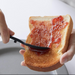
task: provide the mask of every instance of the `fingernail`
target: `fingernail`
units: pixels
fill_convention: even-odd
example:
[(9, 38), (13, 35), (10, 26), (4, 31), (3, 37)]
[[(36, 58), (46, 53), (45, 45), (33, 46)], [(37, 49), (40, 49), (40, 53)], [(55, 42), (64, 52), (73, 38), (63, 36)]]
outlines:
[(16, 33), (12, 32), (11, 35), (14, 35)]
[(65, 59), (64, 59), (62, 63), (63, 64), (67, 62), (69, 60)]
[(10, 35), (14, 35), (16, 33), (12, 32), (11, 31)]

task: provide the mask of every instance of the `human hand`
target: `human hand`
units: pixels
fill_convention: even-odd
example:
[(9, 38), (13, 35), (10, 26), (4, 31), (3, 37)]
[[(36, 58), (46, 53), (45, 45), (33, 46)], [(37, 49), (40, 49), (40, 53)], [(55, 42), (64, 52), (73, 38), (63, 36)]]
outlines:
[[(22, 55), (24, 55), (25, 50), (22, 49), (18, 52)], [(25, 60), (21, 62), (22, 67), (23, 66), (26, 66), (25, 61)], [(23, 44), (19, 44), (23, 47), (24, 49), (24, 45)]]
[[(67, 52), (66, 52), (62, 55), (60, 59), (60, 63), (63, 64), (71, 60), (73, 57), (75, 53), (75, 29), (72, 30), (74, 31), (72, 31), (70, 39), (68, 48)], [(23, 55), (24, 55), (25, 49), (24, 51), (23, 49), (18, 52)], [(26, 66), (25, 63), (25, 61), (22, 61), (21, 64), (22, 66)], [(23, 46), (25, 45), (21, 44), (22, 47), (25, 47)]]
[(75, 53), (75, 30), (74, 28), (71, 34), (69, 44), (67, 52), (66, 52), (62, 55), (60, 59), (60, 63), (63, 64), (71, 60), (73, 57)]
[(9, 42), (10, 36), (10, 35), (14, 35), (14, 32), (10, 30), (7, 26), (4, 15), (0, 9), (0, 34), (2, 38), (3, 43), (5, 43)]

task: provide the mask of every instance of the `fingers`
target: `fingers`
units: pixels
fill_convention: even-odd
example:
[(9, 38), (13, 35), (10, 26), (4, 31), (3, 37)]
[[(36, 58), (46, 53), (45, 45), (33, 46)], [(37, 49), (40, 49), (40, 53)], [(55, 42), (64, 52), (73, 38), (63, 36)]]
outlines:
[(63, 64), (69, 61), (73, 58), (75, 51), (75, 50), (74, 46), (70, 46), (69, 50), (62, 55), (60, 59), (60, 63)]
[(71, 60), (73, 57), (75, 53), (75, 30), (74, 30), (71, 35), (69, 43), (69, 46), (67, 52), (66, 52), (62, 55), (60, 59), (60, 63), (63, 64)]
[(0, 31), (3, 43), (7, 43), (9, 40), (9, 31), (7, 27), (5, 28), (6, 27), (2, 28), (4, 27), (0, 27)]
[(24, 49), (25, 45), (23, 44), (20, 44)]
[(14, 35), (15, 33), (9, 29), (7, 28), (4, 29), (1, 29), (1, 35), (3, 43), (5, 43), (9, 42), (9, 41), (10, 37), (9, 39), (10, 35)]
[(15, 33), (11, 30), (9, 28), (9, 33), (10, 35), (14, 35)]
[[(22, 49), (18, 52), (22, 55), (24, 55), (25, 50)], [(22, 66), (26, 66), (25, 61), (22, 61), (21, 64)]]
[(22, 61), (21, 64), (22, 66), (26, 66), (25, 61)]
[(14, 32), (9, 29), (6, 24), (5, 18), (3, 13), (0, 9), (0, 32), (2, 39), (3, 43), (5, 43), (9, 42), (9, 39), (10, 35), (14, 35)]
[(0, 31), (3, 42), (3, 43), (7, 43), (9, 40), (9, 32), (6, 24), (4, 15), (0, 9)]
[(24, 55), (25, 50), (22, 49), (18, 52), (22, 55)]
[(5, 23), (6, 25), (5, 18), (5, 17), (2, 11), (0, 9), (0, 23), (4, 25)]
[(6, 24), (4, 15), (0, 9), (0, 31), (3, 42), (3, 43), (7, 43), (9, 40), (9, 32), (8, 28)]

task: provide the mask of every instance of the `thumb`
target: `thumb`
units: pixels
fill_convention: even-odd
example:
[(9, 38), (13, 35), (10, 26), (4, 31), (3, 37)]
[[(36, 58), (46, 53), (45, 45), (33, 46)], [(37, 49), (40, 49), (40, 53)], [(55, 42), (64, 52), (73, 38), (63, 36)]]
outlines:
[(69, 46), (67, 52), (66, 52), (62, 55), (60, 59), (60, 63), (63, 64), (72, 59), (75, 53), (75, 33), (73, 34), (72, 32), (70, 39)]
[(63, 64), (69, 61), (73, 58), (75, 51), (75, 47), (73, 46), (71, 46), (69, 50), (62, 55), (60, 59), (60, 63)]
[(9, 33), (10, 35), (14, 35), (15, 33), (11, 30), (9, 28)]
[(60, 59), (60, 63), (63, 64), (72, 59), (75, 53), (75, 30), (73, 30), (70, 37), (69, 46), (67, 52), (66, 52), (62, 55)]

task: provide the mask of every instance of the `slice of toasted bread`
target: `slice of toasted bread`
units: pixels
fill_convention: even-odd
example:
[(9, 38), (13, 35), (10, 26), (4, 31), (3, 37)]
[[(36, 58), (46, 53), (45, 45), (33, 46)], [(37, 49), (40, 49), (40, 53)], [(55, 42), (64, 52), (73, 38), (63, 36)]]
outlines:
[[(63, 17), (64, 24), (65, 23), (67, 22), (68, 23), (67, 26), (66, 26), (61, 29), (61, 27), (59, 28), (60, 27), (56, 28), (59, 30), (56, 30), (60, 32), (62, 36), (61, 35), (61, 40), (59, 45), (57, 48), (55, 44), (52, 44), (52, 46), (49, 51), (50, 52), (48, 52), (44, 54), (39, 54), (41, 55), (36, 54), (36, 52), (30, 50), (29, 47), (25, 46), (25, 51), (24, 55), (25, 63), (30, 69), (37, 71), (44, 71), (42, 72), (50, 71), (54, 70), (62, 66), (60, 63), (60, 58), (62, 55), (67, 49), (69, 41), (69, 38), (73, 27), (73, 23), (71, 18), (70, 15), (61, 16)], [(60, 16), (43, 16), (45, 17), (35, 16), (36, 17), (33, 16), (29, 18), (29, 23), (30, 33), (27, 38), (26, 43), (27, 43), (31, 44), (32, 40), (36, 41), (35, 40), (31, 38), (32, 30), (37, 26), (37, 28), (39, 23), (38, 22), (46, 22), (46, 24), (44, 24), (47, 28), (48, 27), (49, 30), (49, 27), (51, 31), (51, 27), (45, 25), (47, 25), (47, 23), (48, 22), (52, 23), (52, 21), (55, 17), (56, 18)], [(31, 22), (31, 21), (35, 21), (33, 22), (37, 21), (37, 24), (35, 22), (34, 26)], [(57, 34), (54, 34), (55, 37)], [(48, 25), (52, 25), (50, 24), (48, 24)], [(35, 36), (34, 34), (33, 38)], [(44, 37), (43, 35), (42, 37)], [(57, 37), (59, 37), (58, 35)], [(48, 36), (47, 38), (49, 38)]]

